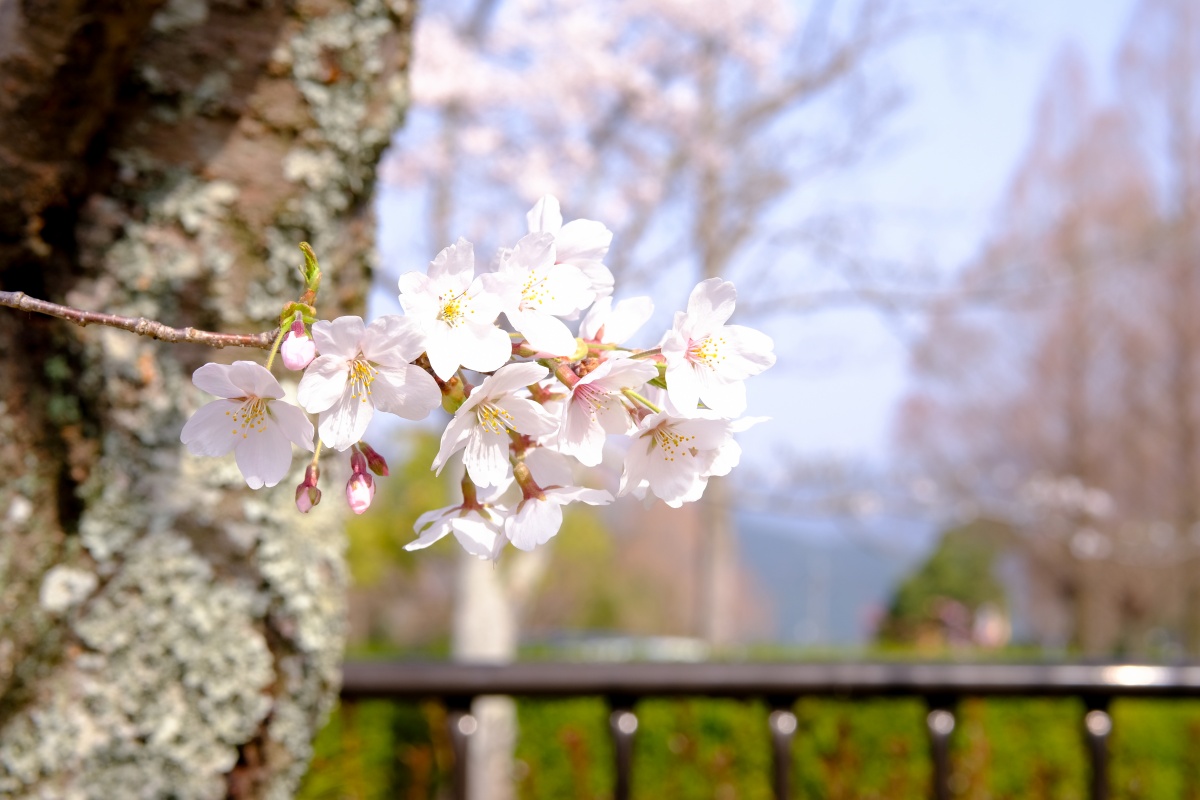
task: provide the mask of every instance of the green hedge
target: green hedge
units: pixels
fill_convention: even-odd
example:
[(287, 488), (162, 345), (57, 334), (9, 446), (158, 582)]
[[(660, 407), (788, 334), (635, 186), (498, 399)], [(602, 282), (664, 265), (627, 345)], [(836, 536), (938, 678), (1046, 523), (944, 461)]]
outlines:
[[(771, 797), (767, 710), (762, 703), (711, 699), (645, 700), (638, 707), (640, 724), (635, 745), (634, 796), (643, 800), (678, 798), (765, 800)], [(793, 746), (793, 781), (796, 797), (814, 800), (927, 798), (930, 767), (920, 701), (908, 699), (858, 701), (805, 699), (795, 706), (799, 725)], [(961, 706), (953, 742), (953, 788), (955, 797), (1024, 800), (1086, 798), (1087, 766), (1081, 735), (1082, 702), (1075, 700), (966, 700)], [(450, 752), (440, 706), (371, 701), (338, 711), (317, 740), (314, 759), (299, 796), (311, 800), (439, 797), (447, 789)], [(607, 733), (607, 709), (601, 700), (519, 701), (520, 738), (514, 767), (519, 799), (604, 798), (611, 796), (612, 749)], [(1200, 701), (1126, 701), (1113, 704), (1113, 798), (1200, 798)]]

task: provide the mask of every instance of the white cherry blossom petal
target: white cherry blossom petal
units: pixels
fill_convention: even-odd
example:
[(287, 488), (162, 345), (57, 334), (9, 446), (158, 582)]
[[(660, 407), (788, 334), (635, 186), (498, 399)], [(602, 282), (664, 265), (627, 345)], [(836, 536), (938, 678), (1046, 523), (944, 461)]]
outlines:
[(498, 486), (507, 479), (509, 468), (508, 453), (510, 440), (506, 434), (489, 431), (476, 427), (467, 439), (464, 455), (464, 463), (472, 481), (482, 487)]
[(695, 338), (710, 334), (725, 324), (734, 311), (736, 303), (736, 289), (733, 283), (719, 278), (710, 278), (698, 284), (690, 294), (687, 309), (688, 324), (684, 331), (685, 335)]
[(205, 392), (223, 398), (233, 398), (245, 396), (244, 390), (232, 381), (230, 373), (232, 369), (231, 365), (212, 363), (206, 363), (193, 372), (192, 381), (195, 386)]
[(315, 449), (313, 424), (301, 409), (287, 403), (273, 403), (270, 407), (270, 415), (275, 418), (278, 426), (290, 441), (303, 449), (311, 452)]
[(373, 416), (374, 407), (371, 403), (346, 391), (338, 399), (329, 409), (320, 412), (318, 430), (322, 443), (338, 451), (343, 451), (360, 440), (364, 434)]
[(544, 500), (531, 500), (523, 503), (515, 514), (506, 519), (504, 525), (506, 536), (517, 549), (530, 551), (554, 537), (561, 527), (563, 516), (561, 506), (557, 503)]
[(426, 371), (412, 364), (403, 364), (397, 367), (379, 366), (375, 379), (371, 386), (372, 402), (379, 410), (412, 420), (425, 419), (433, 409), (441, 404), (441, 392), (436, 382)]
[(193, 455), (219, 457), (229, 454), (241, 439), (241, 432), (231, 417), (233, 412), (240, 408), (241, 403), (231, 400), (216, 400), (208, 403), (198, 409), (185, 424), (181, 433), (181, 441)]
[(237, 464), (249, 487), (253, 489), (275, 486), (287, 474), (292, 458), (291, 444), (282, 430), (275, 424), (266, 424), (262, 430), (250, 434), (235, 446), (235, 456)]
[(241, 360), (233, 362), (228, 373), (229, 380), (243, 391), (240, 396), (251, 396), (270, 399), (278, 399), (284, 397), (284, 391), (276, 378), (262, 365), (255, 362)]
[(331, 321), (319, 320), (313, 323), (311, 332), (319, 353), (323, 356), (330, 355), (339, 356), (350, 360), (359, 354), (359, 345), (366, 327), (361, 317), (353, 316), (342, 316)]
[(530, 233), (538, 233), (542, 232), (556, 234), (562, 226), (563, 219), (558, 199), (552, 195), (544, 195), (527, 214), (528, 229)]
[(297, 399), (301, 406), (310, 413), (321, 413), (333, 406), (346, 391), (349, 366), (345, 358), (339, 355), (323, 355), (318, 357), (309, 365), (299, 383), (297, 391)]
[(448, 246), (441, 251), (430, 264), (427, 275), (435, 282), (458, 293), (465, 292), (471, 284), (474, 273), (475, 262), (472, 243), (460, 237), (455, 244)]
[(538, 351), (558, 356), (568, 357), (575, 353), (577, 346), (576, 338), (565, 324), (557, 318), (548, 314), (532, 311), (510, 312), (507, 315), (513, 327), (524, 336), (529, 345)]
[(365, 329), (361, 343), (361, 354), (368, 360), (384, 366), (397, 367), (415, 360), (425, 349), (425, 333), (413, 318), (397, 315), (388, 315), (376, 319)]

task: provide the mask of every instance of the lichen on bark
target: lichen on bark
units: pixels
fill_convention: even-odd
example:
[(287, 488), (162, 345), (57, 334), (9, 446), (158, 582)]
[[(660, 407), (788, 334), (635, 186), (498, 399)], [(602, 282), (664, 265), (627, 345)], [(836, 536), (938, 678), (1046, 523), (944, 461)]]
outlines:
[[(0, 795), (43, 797), (288, 797), (305, 769), (312, 735), (335, 699), (342, 647), (345, 577), (338, 507), (330, 501), (303, 518), (291, 507), (295, 481), (251, 494), (232, 463), (183, 455), (177, 438), (186, 415), (204, 400), (189, 383), (190, 372), (204, 360), (255, 357), (145, 340), (120, 331), (8, 315), (0, 321), (0, 453), (6, 474), (0, 498)], [(369, 204), (376, 164), (403, 112), (413, 7), (403, 0), (302, 0), (278, 5), (242, 0), (173, 0), (96, 14), (105, 33), (84, 50), (69, 36), (48, 40), (39, 27), (78, 23), (89, 9), (64, 5), (43, 19), (12, 0), (0, 0), (0, 19), (13, 23), (0, 38), (0, 76), (30, 84), (0, 103), (0, 173), (14, 177), (14, 190), (0, 189), (0, 286), (87, 308), (217, 330), (251, 331), (269, 328), (284, 302), (298, 294), (299, 240), (311, 241), (326, 267), (322, 312), (360, 312), (369, 283), (372, 231)], [(84, 99), (87, 119), (32, 120), (61, 139), (58, 152), (17, 134), (13, 115), (28, 109), (71, 73), (60, 65), (108, 71), (108, 82)], [(323, 471), (333, 486), (339, 469), (333, 463)]]

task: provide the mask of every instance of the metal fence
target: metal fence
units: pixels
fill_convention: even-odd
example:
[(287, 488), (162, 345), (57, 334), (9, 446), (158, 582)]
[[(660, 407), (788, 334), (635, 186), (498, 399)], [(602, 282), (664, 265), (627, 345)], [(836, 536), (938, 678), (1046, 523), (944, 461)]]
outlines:
[(1115, 697), (1200, 697), (1200, 666), (1167, 666), (1122, 664), (686, 663), (627, 663), (623, 664), (527, 663), (504, 665), (476, 665), (445, 663), (361, 662), (344, 666), (342, 698), (348, 701), (371, 699), (438, 699), (445, 705), (454, 758), (453, 797), (467, 798), (467, 752), (478, 725), (471, 713), (471, 700), (481, 695), (505, 695), (534, 698), (605, 697), (610, 707), (609, 728), (615, 746), (614, 800), (628, 800), (631, 792), (633, 744), (638, 727), (637, 703), (640, 698), (694, 696), (765, 700), (771, 709), (764, 738), (772, 751), (772, 783), (776, 799), (792, 798), (790, 783), (791, 749), (798, 722), (792, 710), (800, 697), (860, 698), (905, 696), (923, 698), (929, 710), (925, 718), (933, 767), (930, 794), (934, 800), (949, 800), (950, 743), (956, 724), (956, 702), (963, 697), (1079, 697), (1085, 707), (1079, 723), (1090, 766), (1089, 798), (1103, 800), (1109, 798), (1108, 761), (1112, 721), (1107, 708)]

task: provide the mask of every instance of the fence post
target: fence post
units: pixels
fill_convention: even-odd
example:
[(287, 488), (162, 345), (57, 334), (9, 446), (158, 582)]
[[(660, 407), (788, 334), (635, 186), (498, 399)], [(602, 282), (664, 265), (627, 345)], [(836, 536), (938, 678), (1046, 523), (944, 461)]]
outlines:
[(1085, 696), (1084, 734), (1091, 768), (1089, 794), (1090, 800), (1108, 800), (1110, 793), (1108, 774), (1109, 748), (1109, 739), (1112, 728), (1112, 721), (1108, 709), (1110, 700), (1106, 697), (1094, 696)]
[(445, 699), (446, 711), (446, 721), (454, 758), (452, 777), (452, 795), (455, 800), (469, 800), (469, 741), (478, 729), (478, 721), (471, 712), (472, 697), (454, 697)]
[(950, 774), (949, 741), (956, 724), (954, 710), (956, 703), (952, 698), (932, 697), (927, 700), (929, 710), (925, 719), (930, 741), (933, 768), (931, 794), (932, 800), (950, 800)]
[(798, 725), (794, 710), (795, 699), (771, 698), (769, 702), (771, 709), (768, 719), (773, 751), (773, 788), (775, 800), (789, 800), (790, 796), (792, 743)]
[(616, 774), (614, 780), (614, 800), (629, 800), (631, 793), (631, 779), (633, 748), (633, 738), (638, 726), (638, 720), (633, 708), (634, 702), (633, 698), (609, 698), (610, 709), (609, 725), (614, 747)]

